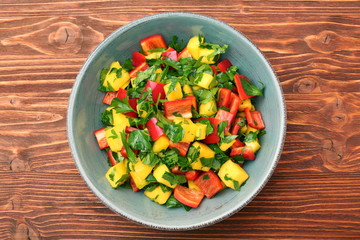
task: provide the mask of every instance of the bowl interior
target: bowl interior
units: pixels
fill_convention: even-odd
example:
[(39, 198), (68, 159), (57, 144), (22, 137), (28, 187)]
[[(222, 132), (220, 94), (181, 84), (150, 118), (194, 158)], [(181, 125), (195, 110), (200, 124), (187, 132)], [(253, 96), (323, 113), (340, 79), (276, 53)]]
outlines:
[[(70, 99), (68, 117), (68, 132), (70, 145), (75, 162), (81, 174), (93, 192), (109, 207), (123, 216), (136, 222), (157, 228), (171, 230), (180, 230), (197, 228), (217, 222), (231, 215), (244, 206), (259, 192), (274, 170), (281, 151), (285, 130), (285, 111), (282, 93), (277, 79), (268, 63), (261, 53), (248, 39), (232, 28), (221, 22), (204, 16), (185, 13), (165, 13), (142, 18), (119, 29), (102, 42), (89, 57), (80, 71), (73, 88)], [(104, 94), (97, 90), (99, 86), (99, 75), (102, 68), (110, 65), (113, 61), (117, 60), (123, 63), (126, 58), (131, 58), (131, 53), (140, 49), (139, 40), (153, 34), (162, 34), (168, 43), (174, 34), (186, 42), (191, 37), (200, 34), (205, 35), (207, 42), (230, 45), (227, 51), (221, 58), (227, 58), (235, 65), (239, 67), (239, 72), (248, 76), (256, 86), (260, 86), (260, 80), (265, 86), (264, 97), (258, 97), (255, 105), (262, 112), (266, 127), (267, 134), (261, 137), (262, 149), (258, 152), (256, 161), (246, 163), (245, 168), (250, 177), (245, 185), (238, 191), (227, 189), (221, 192), (212, 199), (205, 199), (198, 208), (187, 212), (183, 209), (169, 209), (152, 202), (141, 193), (136, 193), (131, 190), (122, 188), (115, 190), (111, 188), (104, 176), (109, 167), (106, 158), (106, 154), (98, 148), (93, 131), (101, 127), (100, 114), (106, 107), (101, 101)]]

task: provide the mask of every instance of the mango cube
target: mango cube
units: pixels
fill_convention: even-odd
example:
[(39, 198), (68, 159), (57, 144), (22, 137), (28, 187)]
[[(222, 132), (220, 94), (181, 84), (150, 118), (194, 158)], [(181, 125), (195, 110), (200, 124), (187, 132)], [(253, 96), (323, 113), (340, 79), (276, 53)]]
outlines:
[(213, 100), (209, 101), (210, 102), (200, 104), (199, 109), (199, 114), (202, 115), (206, 116), (210, 116), (214, 115), (217, 112), (217, 108), (215, 100)]
[(231, 160), (229, 160), (223, 164), (220, 168), (218, 174), (218, 175), (222, 181), (226, 186), (236, 190), (240, 190), (241, 185), (248, 179), (248, 175), (244, 169), (240, 167), (240, 165), (235, 163)]
[(120, 88), (124, 88), (129, 84), (130, 80), (130, 76), (128, 72), (121, 67), (120, 63), (116, 61), (117, 62), (113, 62), (110, 66), (110, 69), (108, 73), (106, 75), (105, 79), (103, 83), (103, 86), (107, 87), (111, 87), (114, 91), (118, 91)]
[(107, 172), (105, 176), (113, 188), (117, 188), (117, 187), (125, 182), (129, 177), (129, 176), (126, 165), (126, 161), (121, 161), (123, 162), (118, 163), (110, 168)]
[(177, 184), (172, 184), (167, 180), (163, 178), (163, 175), (167, 172), (171, 173), (170, 172), (170, 171), (166, 165), (165, 164), (161, 164), (154, 169), (153, 174), (153, 175), (157, 181), (158, 182), (163, 184), (171, 188), (175, 188)]
[(183, 86), (183, 89), (182, 89), (185, 96), (193, 96), (193, 92), (191, 86), (190, 86), (186, 84), (186, 85)]
[(169, 101), (178, 100), (182, 99), (183, 97), (183, 95), (181, 85), (178, 81), (175, 85), (175, 87), (170, 93), (169, 91), (170, 85), (171, 87), (172, 83), (169, 83), (164, 86), (164, 90), (166, 94), (166, 96)]
[(190, 147), (197, 149), (198, 153), (199, 151), (199, 156), (195, 160), (188, 158), (189, 161), (192, 168), (192, 169), (197, 170), (208, 171), (210, 170), (210, 166), (204, 166), (202, 162), (201, 161), (202, 157), (204, 159), (211, 159), (215, 157), (215, 152), (205, 144), (198, 142), (194, 142), (192, 146)]
[(153, 201), (161, 205), (166, 203), (166, 202), (171, 195), (172, 191), (170, 190), (164, 192), (160, 185), (156, 187), (156, 188), (151, 191), (147, 190), (144, 191), (144, 194)]
[(187, 45), (187, 49), (191, 56), (196, 60), (199, 58), (200, 52), (200, 47), (199, 49), (200, 44), (199, 37), (197, 36), (193, 36), (189, 41)]
[(209, 89), (211, 84), (213, 80), (213, 75), (204, 72), (204, 73), (194, 80), (194, 82), (197, 86), (207, 89)]
[(148, 183), (146, 180), (147, 177), (151, 172), (153, 168), (152, 166), (145, 164), (139, 159), (138, 159), (136, 163), (131, 163), (129, 169), (130, 167), (130, 174), (134, 181), (136, 186), (140, 189), (141, 189), (147, 185)]
[(154, 153), (158, 153), (162, 151), (167, 149), (169, 147), (170, 141), (168, 137), (164, 135), (165, 136), (162, 136), (155, 141), (153, 145), (152, 150)]

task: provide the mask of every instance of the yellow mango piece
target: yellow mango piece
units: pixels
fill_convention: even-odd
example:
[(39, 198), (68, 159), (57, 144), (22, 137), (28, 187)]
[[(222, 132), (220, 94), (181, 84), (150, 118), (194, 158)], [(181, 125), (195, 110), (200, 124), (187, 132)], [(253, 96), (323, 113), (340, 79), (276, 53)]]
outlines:
[(152, 147), (152, 151), (155, 153), (158, 153), (162, 151), (167, 149), (170, 143), (170, 141), (168, 137), (166, 136), (161, 136), (161, 137), (157, 139), (154, 143)]
[(248, 125), (247, 124), (246, 133), (245, 131), (246, 135), (250, 133), (251, 132), (257, 133), (260, 131), (257, 129), (253, 128)]
[(195, 181), (188, 180), (188, 188), (201, 191), (201, 189), (193, 182)]
[[(197, 36), (193, 36), (189, 41), (187, 45), (187, 49), (191, 56), (196, 60), (199, 58), (200, 52), (200, 47), (199, 49), (200, 44), (199, 37)], [(202, 41), (203, 43), (203, 39), (202, 37)]]
[(156, 77), (155, 82), (158, 82), (159, 83), (161, 79), (160, 80), (161, 76), (162, 71), (163, 72), (161, 68), (157, 68), (155, 71)]
[(116, 124), (116, 126), (121, 125), (123, 128), (124, 129), (128, 126), (130, 126), (130, 123), (128, 117), (122, 113), (116, 113), (116, 109), (114, 107), (112, 110), (113, 119), (113, 123), (114, 127)]
[(194, 80), (194, 82), (196, 85), (206, 89), (210, 89), (209, 88), (213, 80), (213, 75), (212, 75), (208, 73), (204, 73), (200, 76), (202, 76), (200, 80), (198, 76), (198, 78)]
[(246, 99), (245, 99), (241, 101), (239, 107), (239, 111), (244, 111), (245, 108), (247, 108), (251, 109), (252, 104), (250, 98)]
[(181, 141), (182, 142), (193, 142), (195, 139), (197, 130), (197, 126), (190, 120), (192, 119), (187, 119), (179, 117), (173, 120), (175, 124), (179, 124), (179, 122), (184, 130), (184, 135)]
[(246, 147), (249, 147), (254, 153), (258, 151), (261, 147), (260, 143), (259, 142), (257, 138), (255, 141), (249, 142), (245, 142)]
[(169, 83), (164, 86), (164, 89), (167, 99), (170, 101), (183, 99), (183, 95), (181, 85), (178, 81), (175, 85), (175, 87), (170, 93), (169, 91), (170, 85), (173, 83)]
[(170, 172), (170, 171), (166, 165), (165, 164), (161, 164), (156, 167), (153, 172), (153, 175), (157, 181), (158, 182), (163, 184), (171, 188), (175, 188), (177, 184), (172, 185), (169, 181), (163, 178), (163, 175), (167, 172), (171, 173)]
[(153, 201), (161, 205), (166, 203), (166, 202), (171, 195), (172, 191), (172, 190), (164, 192), (162, 188), (159, 186), (156, 187), (156, 188), (151, 191), (147, 190), (144, 191), (144, 194)]
[(105, 175), (106, 179), (108, 180), (110, 184), (113, 188), (117, 188), (117, 187), (125, 182), (129, 177), (129, 176), (126, 165), (126, 161), (121, 161), (123, 162), (118, 163), (110, 168)]
[(148, 55), (144, 57), (148, 60), (153, 59), (159, 59), (161, 57), (162, 53), (163, 52), (154, 52), (152, 53), (151, 53)]
[(218, 175), (222, 181), (226, 186), (236, 190), (240, 190), (240, 186), (248, 179), (248, 175), (244, 169), (240, 167), (240, 165), (235, 163), (231, 160), (228, 160), (221, 166), (219, 170)]
[(215, 56), (213, 56), (209, 58), (208, 57), (209, 55), (214, 53), (216, 51), (213, 49), (200, 48), (199, 53), (199, 58), (202, 57), (201, 62), (209, 64), (213, 64), (217, 61), (215, 61)]
[(231, 147), (235, 142), (235, 140), (230, 141), (232, 142), (226, 143), (220, 143), (219, 148), (223, 151), (225, 151)]
[(123, 145), (120, 133), (123, 132), (126, 126), (124, 125), (116, 125), (112, 127), (107, 127), (105, 130), (105, 136), (109, 146), (111, 150), (115, 152), (119, 152), (122, 149)]
[(133, 163), (131, 163), (129, 167), (131, 171), (130, 170), (130, 174), (134, 181), (136, 186), (140, 189), (141, 189), (147, 185), (148, 183), (146, 180), (146, 178), (151, 172), (153, 168), (152, 166), (145, 164), (139, 159), (138, 160), (135, 164)]
[(195, 123), (196, 127), (195, 139), (198, 140), (202, 140), (206, 138), (206, 133), (207, 125), (205, 124), (199, 123)]
[(193, 160), (189, 159), (191, 167), (195, 170), (209, 171), (211, 167), (205, 166), (202, 164), (200, 159), (203, 158), (214, 158), (215, 156), (215, 152), (205, 144), (198, 142), (194, 142), (192, 146), (190, 147), (193, 147), (197, 149), (198, 152), (199, 150), (199, 155), (197, 159), (195, 161), (191, 162)]
[(120, 88), (124, 86), (126, 87), (127, 86), (130, 79), (130, 75), (129, 74), (126, 70), (122, 69), (121, 71), (121, 75), (120, 77), (116, 76), (118, 75), (117, 71), (112, 71), (112, 69), (121, 69), (121, 66), (119, 62), (114, 62), (110, 65), (110, 69), (109, 71), (106, 75), (105, 79), (103, 83), (103, 86), (107, 87), (111, 86), (115, 91), (119, 90)]
[(216, 102), (215, 100), (208, 101), (210, 102), (200, 104), (199, 109), (199, 114), (201, 115), (210, 116), (214, 115), (217, 111), (217, 107)]
[(193, 93), (191, 86), (187, 85), (184, 85), (183, 88), (183, 92), (185, 96), (194, 96)]

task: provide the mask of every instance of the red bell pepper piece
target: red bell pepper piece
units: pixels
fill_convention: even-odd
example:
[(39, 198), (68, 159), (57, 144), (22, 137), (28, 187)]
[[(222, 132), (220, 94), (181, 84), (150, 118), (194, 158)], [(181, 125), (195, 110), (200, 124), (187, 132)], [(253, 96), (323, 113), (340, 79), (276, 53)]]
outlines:
[(164, 99), (166, 98), (166, 94), (164, 88), (165, 84), (156, 82), (154, 81), (148, 80), (145, 86), (144, 91), (147, 91), (148, 88), (151, 88), (152, 90), (152, 98), (155, 104), (159, 99)]
[(260, 111), (250, 111), (250, 109), (249, 108), (245, 108), (244, 110), (247, 122), (250, 127), (257, 129), (264, 129), (265, 127), (265, 125), (262, 118), (261, 113)]
[(133, 52), (132, 55), (132, 64), (135, 68), (136, 67), (144, 63), (145, 61), (146, 63), (146, 60), (145, 55), (144, 55), (139, 52)]
[(163, 56), (167, 57), (174, 61), (178, 61), (178, 56), (176, 50), (170, 47), (166, 50), (166, 51), (162, 53), (162, 57)]
[(192, 103), (192, 106), (195, 108), (193, 109), (197, 109), (197, 104), (196, 97), (194, 96), (187, 96), (184, 98), (190, 99)]
[(190, 146), (190, 143), (182, 142), (177, 142), (175, 143), (170, 141), (169, 147), (170, 149), (174, 149), (179, 154), (182, 156), (186, 156), (188, 150)]
[(201, 118), (193, 121), (195, 121), (205, 119), (209, 119), (211, 124), (213, 125), (213, 132), (210, 134), (203, 140), (202, 141), (207, 144), (211, 144), (218, 143), (220, 141), (220, 137), (218, 135), (218, 126), (221, 122), (221, 120), (214, 118), (210, 118), (210, 117), (208, 118)]
[(230, 108), (231, 99), (231, 95), (232, 91), (230, 89), (224, 88), (219, 88), (217, 104), (218, 109), (219, 108), (223, 106), (227, 108)]
[(215, 66), (213, 65), (212, 64), (211, 68), (214, 75), (218, 74), (218, 72)]
[(125, 147), (123, 146), (120, 151), (120, 153), (124, 158), (128, 158)]
[(219, 178), (216, 173), (215, 173), (211, 170), (209, 170), (209, 171), (201, 173), (194, 181), (195, 185), (197, 185), (205, 195), (208, 198), (214, 197), (213, 196), (224, 188), (224, 186)]
[(228, 68), (232, 66), (232, 64), (228, 59), (224, 59), (224, 60), (218, 63), (217, 66), (221, 72), (226, 72)]
[(154, 141), (155, 141), (162, 136), (166, 135), (165, 134), (162, 128), (157, 125), (158, 120), (156, 119), (158, 118), (154, 117), (150, 119), (149, 119), (147, 123), (145, 124), (149, 132), (150, 136), (153, 142)]
[(234, 93), (231, 93), (231, 97), (230, 112), (235, 114), (239, 111), (240, 99), (238, 95)]
[(180, 202), (185, 205), (193, 208), (197, 208), (201, 202), (204, 196), (203, 192), (193, 189), (188, 188), (181, 185), (177, 185), (174, 190), (174, 197)]
[(102, 102), (106, 104), (110, 105), (112, 101), (115, 97), (119, 97), (117, 98), (122, 99), (126, 97), (127, 95), (127, 93), (125, 89), (121, 89), (121, 88), (116, 92), (107, 92), (104, 97)]
[(111, 165), (113, 166), (117, 164), (118, 163), (115, 158), (114, 159), (113, 153), (110, 148), (107, 153), (108, 158)]
[(107, 92), (104, 97), (102, 101), (104, 103), (110, 105), (112, 101), (116, 96), (116, 92)]
[(146, 55), (152, 54), (150, 53), (152, 52), (148, 52), (148, 50), (160, 48), (167, 48), (165, 41), (161, 35), (156, 34), (145, 38), (140, 41), (140, 44)]
[[(138, 98), (134, 98), (132, 99), (128, 99), (129, 105), (131, 106), (134, 111), (138, 111), (136, 110), (137, 102)], [(127, 112), (122, 114), (124, 114), (124, 115), (134, 118), (138, 117), (138, 116), (137, 112)]]
[(215, 114), (215, 119), (219, 119), (221, 122), (226, 121), (228, 121), (227, 126), (225, 129), (225, 131), (229, 131), (231, 125), (235, 117), (235, 114), (222, 109), (219, 109), (216, 115)]
[(247, 94), (246, 94), (245, 90), (243, 88), (241, 81), (241, 79), (243, 79), (247, 81), (251, 81), (244, 75), (236, 74), (234, 77), (234, 79), (237, 90), (240, 100), (249, 99), (247, 98), (255, 97)]
[(241, 123), (245, 123), (245, 119), (243, 117), (239, 117), (237, 118), (236, 118), (231, 129), (230, 133), (233, 135), (238, 135), (238, 133), (242, 126), (238, 124)]
[(232, 148), (230, 153), (230, 157), (235, 157), (233, 156), (241, 155), (247, 160), (255, 160), (256, 157), (254, 151), (253, 153), (252, 149), (245, 147), (240, 147), (236, 148)]
[(105, 128), (107, 127), (104, 127), (100, 129), (94, 131), (94, 134), (96, 138), (100, 149), (104, 149), (108, 147), (109, 147), (108, 143), (106, 139)]
[(169, 119), (170, 120), (172, 120), (176, 118), (178, 114), (185, 118), (190, 118), (192, 117), (192, 113), (191, 109), (192, 105), (192, 99), (188, 98), (185, 98), (181, 100), (165, 101), (164, 104), (165, 117)]
[(177, 165), (175, 166), (171, 169), (171, 171), (172, 173), (178, 175), (183, 175), (186, 173), (183, 171), (181, 171), (179, 166)]
[(128, 126), (125, 128), (125, 132), (128, 133), (130, 133), (136, 130), (140, 130), (139, 129), (134, 127)]
[(149, 65), (145, 62), (143, 62), (143, 63), (137, 66), (137, 67), (130, 71), (129, 76), (130, 74), (130, 78), (134, 78), (138, 76), (137, 75), (138, 72), (146, 70), (148, 67), (149, 69)]
[(245, 146), (245, 144), (238, 139), (236, 138), (234, 143), (230, 148), (232, 149)]
[(201, 172), (196, 170), (193, 170), (185, 172), (185, 176), (187, 180), (194, 181), (200, 173)]
[(137, 192), (141, 190), (136, 186), (135, 182), (131, 176), (130, 176), (129, 180), (130, 178), (130, 184), (133, 190), (133, 191)]
[(190, 53), (187, 48), (186, 46), (179, 54), (178, 52), (178, 59), (185, 58), (190, 58), (192, 57)]

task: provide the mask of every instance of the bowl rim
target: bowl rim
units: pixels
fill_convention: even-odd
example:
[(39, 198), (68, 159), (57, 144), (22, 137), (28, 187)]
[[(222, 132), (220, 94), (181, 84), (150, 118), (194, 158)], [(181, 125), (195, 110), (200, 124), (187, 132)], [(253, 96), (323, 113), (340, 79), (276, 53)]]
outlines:
[[(260, 192), (265, 186), (273, 174), (279, 161), (284, 146), (286, 134), (287, 120), (286, 107), (284, 94), (279, 80), (272, 66), (267, 58), (262, 52), (245, 34), (231, 26), (225, 22), (209, 16), (188, 12), (165, 12), (146, 16), (133, 21), (115, 30), (100, 43), (89, 55), (79, 71), (72, 88), (69, 99), (66, 124), (67, 124), (67, 130), (68, 142), (71, 154), (74, 160), (76, 166), (80, 174), (90, 189), (101, 202), (115, 213), (133, 222), (153, 228), (161, 230), (174, 231), (181, 231), (198, 229), (204, 227), (217, 223), (233, 215), (249, 204)], [(244, 38), (262, 57), (266, 61), (266, 65), (272, 73), (275, 80), (275, 87), (281, 100), (280, 111), (280, 124), (279, 141), (280, 143), (275, 152), (275, 158), (264, 180), (250, 196), (245, 201), (226, 212), (223, 213), (218, 216), (199, 223), (180, 226), (170, 225), (164, 225), (153, 222), (144, 221), (143, 219), (139, 219), (128, 214), (120, 209), (116, 209), (110, 201), (108, 201), (87, 176), (87, 175), (81, 163), (78, 152), (75, 146), (75, 140), (73, 134), (72, 120), (74, 115), (73, 111), (77, 93), (83, 76), (92, 60), (102, 49), (118, 35), (129, 30), (136, 25), (144, 23), (154, 19), (170, 17), (172, 16), (190, 17), (212, 22), (218, 24), (242, 38)]]

